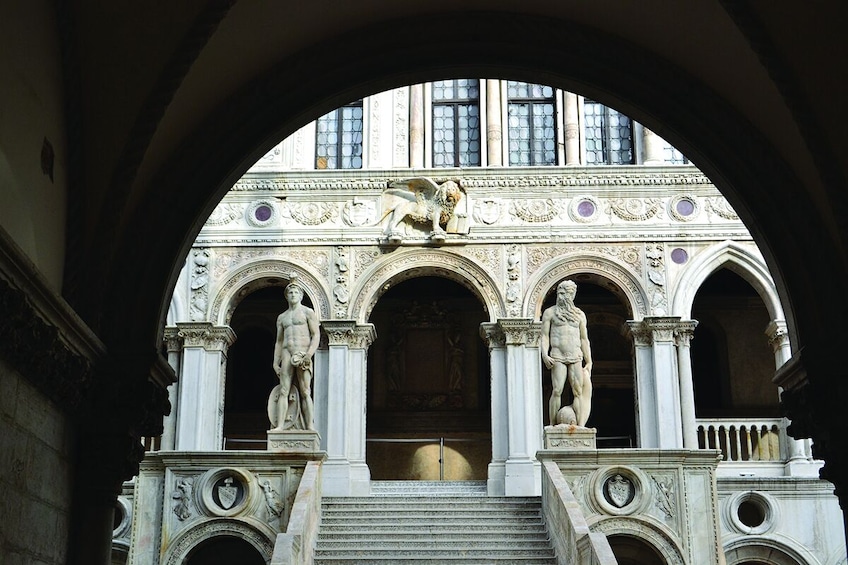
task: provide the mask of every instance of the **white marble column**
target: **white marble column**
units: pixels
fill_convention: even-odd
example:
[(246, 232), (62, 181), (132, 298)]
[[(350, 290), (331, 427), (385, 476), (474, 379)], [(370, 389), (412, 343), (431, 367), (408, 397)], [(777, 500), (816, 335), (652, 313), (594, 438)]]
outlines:
[(683, 445), (684, 449), (698, 449), (698, 444), (695, 403), (693, 376), (691, 362), (691, 354), (690, 343), (694, 336), (694, 331), (698, 322), (694, 320), (680, 321), (675, 331), (675, 339), (677, 351), (677, 362), (680, 392), (680, 398)]
[[(540, 350), (541, 324), (529, 318), (499, 319), (496, 324), (482, 324), (481, 333), (489, 342), (492, 376), (492, 424), (493, 460), (490, 466), (489, 493), (510, 496), (538, 496), (541, 492), (541, 466), (535, 455), (542, 447), (543, 422), (542, 417), (541, 363)], [(499, 482), (502, 476), (502, 491)]]
[[(168, 387), (169, 400), (171, 407), (171, 413), (163, 418), (163, 431), (160, 442), (160, 450), (175, 450), (176, 425), (178, 414), (179, 384), (179, 377), (178, 380)], [(165, 328), (164, 335), (164, 342), (166, 347), (168, 363), (174, 371), (175, 375), (179, 376), (183, 345), (183, 339), (179, 334), (179, 328), (171, 326)]]
[(423, 168), (425, 163), (425, 148), (424, 143), (425, 139), (424, 108), (424, 84), (418, 84), (410, 86), (410, 126), (409, 144), (410, 160), (409, 166), (412, 168)]
[(576, 93), (564, 92), (564, 112), (565, 162), (566, 166), (579, 166), (581, 154), (580, 147), (580, 131), (578, 109), (578, 97)]
[(648, 128), (643, 126), (642, 131), (642, 140), (644, 157), (643, 162), (644, 165), (662, 165), (664, 162), (664, 144), (663, 140)]
[(328, 347), (326, 371), (320, 372), (323, 382), (316, 383), (316, 396), (321, 400), (315, 410), (324, 412), (316, 419), (325, 429), (318, 428), (322, 438), (322, 446), (327, 452), (327, 459), (324, 463), (322, 473), (322, 491), (324, 496), (364, 496), (370, 494), (370, 473), (365, 460), (366, 420), (366, 373), (367, 349), (377, 336), (373, 324), (358, 325), (354, 320), (333, 320), (321, 322), (328, 339)]
[(487, 166), (497, 167), (503, 165), (503, 149), (502, 140), (503, 142), (501, 95), (500, 81), (496, 79), (486, 79), (486, 122), (487, 150)]
[(679, 381), (677, 373), (677, 358), (674, 333), (680, 321), (680, 317), (647, 317), (642, 320), (628, 322), (634, 341), (636, 361), (636, 381), (635, 385), (636, 401), (638, 446), (644, 448), (678, 449), (683, 447)]
[[(786, 322), (782, 320), (773, 320), (768, 325), (765, 332), (773, 349), (776, 369), (780, 369), (791, 357), (791, 347)], [(785, 470), (787, 475), (801, 475), (808, 474), (809, 470), (805, 469), (808, 458), (807, 454), (810, 450), (808, 445), (809, 439), (797, 440), (785, 433), (787, 443), (786, 456), (788, 460)], [(784, 418), (783, 425), (785, 430), (790, 423), (788, 419)], [(778, 391), (782, 393), (782, 388), (778, 387)]]
[(183, 341), (182, 358), (180, 364), (179, 392), (178, 396), (174, 448), (181, 451), (214, 451), (223, 449), (223, 425), (224, 393), (227, 350), (237, 337), (229, 326), (215, 326), (210, 322), (177, 322), (178, 334)]

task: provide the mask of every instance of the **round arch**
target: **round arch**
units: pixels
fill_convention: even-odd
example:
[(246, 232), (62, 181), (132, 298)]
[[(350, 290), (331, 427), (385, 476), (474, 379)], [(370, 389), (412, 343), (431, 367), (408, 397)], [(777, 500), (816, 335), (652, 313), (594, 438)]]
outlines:
[(567, 277), (583, 273), (590, 273), (612, 282), (624, 297), (628, 308), (634, 319), (640, 319), (648, 315), (647, 306), (648, 302), (647, 295), (640, 281), (626, 268), (610, 259), (582, 254), (564, 255), (543, 266), (528, 282), (528, 291), (525, 296), (523, 310), (529, 318), (540, 319), (542, 306), (546, 295), (554, 285)]
[(821, 565), (821, 561), (807, 549), (786, 539), (778, 539), (772, 536), (768, 537), (762, 536), (744, 536), (733, 540), (725, 544), (724, 548), (726, 565), (741, 565), (751, 561), (765, 565)]
[(686, 561), (683, 556), (683, 552), (668, 529), (648, 520), (632, 516), (626, 517), (609, 517), (590, 524), (590, 531), (595, 532), (600, 532), (608, 536), (617, 535), (634, 537), (640, 540), (658, 553), (668, 565), (685, 565)]
[(266, 563), (270, 561), (274, 546), (275, 533), (268, 526), (258, 523), (254, 524), (246, 521), (229, 519), (210, 519), (197, 525), (176, 537), (166, 550), (162, 560), (163, 565), (181, 565), (189, 555), (198, 545), (211, 538), (220, 536), (235, 537), (243, 540), (251, 546), (262, 556)]
[(504, 299), (499, 287), (490, 274), (471, 260), (463, 256), (439, 249), (418, 249), (414, 250), (396, 252), (386, 259), (375, 264), (363, 274), (353, 291), (350, 303), (350, 315), (360, 323), (367, 323), (371, 311), (382, 294), (392, 285), (419, 276), (438, 276), (452, 280), (469, 289), (485, 306), (490, 322), (505, 316), (506, 308)]
[(331, 315), (331, 304), (328, 290), (322, 283), (322, 277), (308, 268), (284, 260), (274, 259), (250, 263), (233, 272), (228, 278), (219, 285), (211, 301), (210, 318), (218, 326), (228, 325), (234, 310), (245, 296), (254, 291), (275, 284), (272, 279), (288, 279), (297, 275), (299, 284), (303, 286), (312, 302), (315, 310), (321, 319), (329, 319)]
[(771, 320), (784, 320), (784, 313), (777, 291), (766, 264), (753, 247), (748, 247), (733, 241), (727, 240), (698, 253), (688, 264), (682, 275), (673, 286), (672, 315), (687, 319), (691, 318), (691, 313), (696, 294), (706, 279), (721, 268), (727, 268), (741, 277), (754, 288), (763, 301), (769, 313)]

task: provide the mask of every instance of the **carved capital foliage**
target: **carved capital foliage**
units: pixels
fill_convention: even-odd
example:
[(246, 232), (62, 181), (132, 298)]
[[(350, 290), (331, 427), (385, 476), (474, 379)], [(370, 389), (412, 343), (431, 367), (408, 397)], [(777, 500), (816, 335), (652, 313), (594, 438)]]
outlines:
[(490, 350), (494, 348), (503, 347), (506, 345), (505, 336), (503, 331), (498, 323), (487, 322), (480, 324), (480, 336), (487, 344)]
[(698, 324), (698, 320), (689, 320), (685, 321), (681, 320), (674, 331), (675, 343), (680, 347), (689, 347), (691, 341), (694, 337), (696, 328)]
[(167, 352), (178, 352), (182, 350), (183, 344), (183, 338), (180, 334), (179, 327), (169, 326), (164, 329), (163, 341)]
[(774, 320), (770, 322), (765, 331), (768, 340), (774, 351), (776, 351), (788, 343), (789, 339), (789, 334), (786, 322), (782, 320)]
[(498, 324), (504, 336), (506, 345), (518, 345), (539, 346), (541, 338), (541, 322), (536, 322), (529, 318), (504, 318), (498, 320)]
[(226, 351), (234, 342), (236, 337), (234, 331), (228, 326), (215, 326), (210, 322), (193, 322), (187, 323), (177, 322), (178, 331), (176, 335), (183, 340), (183, 347), (201, 347), (209, 351)]
[(351, 349), (367, 349), (373, 342), (376, 338), (376, 330), (373, 324), (358, 324), (353, 320), (329, 320), (321, 323), (321, 325), (327, 337), (329, 346), (347, 346)]

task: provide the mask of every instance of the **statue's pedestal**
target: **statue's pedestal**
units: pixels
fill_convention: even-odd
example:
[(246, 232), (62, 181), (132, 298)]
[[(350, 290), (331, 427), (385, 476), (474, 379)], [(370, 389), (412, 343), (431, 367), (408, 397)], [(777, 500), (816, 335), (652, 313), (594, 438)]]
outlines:
[(580, 426), (565, 424), (561, 424), (554, 426), (545, 426), (544, 431), (544, 441), (545, 449), (551, 450), (562, 449), (583, 449), (592, 450), (596, 449), (596, 438), (597, 430), (594, 428), (588, 428)]
[(320, 437), (317, 431), (311, 430), (284, 430), (280, 431), (272, 430), (268, 430), (267, 435), (268, 437), (267, 450), (273, 452), (296, 453), (312, 453), (320, 450)]

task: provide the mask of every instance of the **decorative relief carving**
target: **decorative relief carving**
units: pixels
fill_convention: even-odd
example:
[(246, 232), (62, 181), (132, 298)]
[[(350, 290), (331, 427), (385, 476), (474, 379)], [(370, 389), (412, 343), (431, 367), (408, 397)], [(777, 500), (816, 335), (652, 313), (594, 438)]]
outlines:
[(265, 507), (268, 514), (268, 522), (273, 525), (279, 530), (280, 526), (280, 521), (284, 508), (284, 504), (280, 501), (276, 488), (275, 490), (269, 479), (260, 480), (260, 484), (265, 500)]
[(646, 255), (648, 268), (647, 273), (649, 292), (651, 299), (651, 314), (655, 316), (665, 316), (667, 312), (666, 283), (664, 256), (664, 246), (660, 243), (650, 243), (646, 245)]
[(676, 510), (676, 505), (674, 495), (674, 481), (669, 477), (660, 477), (652, 476), (654, 484), (655, 498), (657, 505), (669, 520), (674, 517)]
[(229, 203), (222, 200), (210, 215), (206, 222), (206, 226), (220, 226), (228, 224), (243, 214), (244, 205), (237, 203)]
[(355, 255), (355, 268), (354, 275), (357, 279), (361, 276), (362, 272), (382, 256), (382, 252), (377, 249), (372, 249), (370, 250), (357, 251)]
[(407, 87), (394, 89), (394, 138), (393, 142), (394, 148), (394, 162), (395, 166), (405, 165), (408, 164), (408, 150), (409, 142), (408, 138), (409, 120), (409, 92)]
[(662, 210), (662, 201), (658, 198), (621, 198), (617, 199), (609, 199), (607, 206), (607, 213), (626, 221), (645, 221), (661, 214)]
[(332, 291), (336, 301), (335, 316), (338, 319), (343, 319), (347, 314), (345, 306), (349, 300), (350, 294), (348, 289), (349, 267), (347, 257), (347, 249), (342, 246), (337, 246), (336, 251), (335, 268), (336, 284)]
[(292, 202), (290, 201), (286, 204), (285, 209), (293, 220), (303, 225), (310, 226), (316, 226), (324, 223), (331, 219), (336, 219), (338, 216), (338, 208), (336, 203), (330, 202), (317, 202), (313, 201), (305, 202)]
[(258, 200), (247, 206), (244, 212), (245, 218), (248, 224), (255, 227), (266, 227), (275, 223), (278, 217), (277, 204), (271, 200)]
[(521, 248), (517, 245), (513, 244), (506, 250), (507, 256), (506, 260), (507, 264), (507, 280), (505, 285), (506, 289), (506, 298), (508, 310), (508, 315), (515, 317), (520, 316), (521, 310), (521, 305), (519, 301), (521, 293)]
[(177, 539), (175, 543), (166, 549), (166, 556), (163, 560), (164, 565), (177, 565), (185, 562), (189, 552), (202, 541), (217, 536), (231, 536), (244, 540), (261, 552), (264, 560), (269, 561), (273, 552), (273, 540), (268, 539), (260, 532), (250, 525), (234, 520), (215, 519), (203, 523), (193, 528)]
[(561, 211), (560, 204), (549, 198), (547, 199), (538, 199), (516, 200), (512, 201), (509, 210), (510, 214), (515, 217), (529, 223), (541, 223), (548, 222), (559, 216)]
[(683, 195), (676, 195), (669, 199), (668, 204), (668, 213), (674, 220), (682, 222), (689, 222), (695, 219), (700, 213), (700, 205), (699, 200), (693, 195), (685, 194)]
[(613, 477), (609, 477), (605, 482), (603, 490), (607, 501), (618, 508), (622, 508), (628, 504), (634, 499), (636, 491), (633, 482), (620, 474), (617, 474)]
[(506, 339), (504, 333), (498, 323), (487, 322), (480, 325), (480, 336), (487, 344), (490, 350), (494, 348), (505, 347), (506, 343)]
[(192, 264), (190, 288), (191, 292), (190, 301), (190, 319), (193, 321), (199, 321), (205, 319), (208, 305), (209, 287), (209, 272), (210, 250), (206, 249), (196, 249), (192, 254)]
[(193, 513), (191, 508), (192, 502), (192, 494), (194, 477), (182, 477), (177, 479), (171, 496), (174, 500), (173, 512), (180, 521), (184, 521), (191, 517)]
[(706, 198), (705, 208), (708, 212), (726, 220), (734, 221), (738, 221), (739, 217), (734, 210), (723, 196)]
[(232, 329), (228, 326), (218, 327), (214, 326), (209, 322), (185, 323), (177, 322), (178, 331), (177, 335), (182, 341), (183, 347), (202, 347), (206, 350), (211, 351), (225, 351), (235, 340), (235, 335)]
[(472, 215), (475, 222), (490, 225), (497, 223), (500, 219), (502, 214), (502, 205), (500, 199), (490, 198), (485, 198), (477, 200), (473, 208)]
[(595, 222), (598, 218), (600, 213), (601, 207), (599, 200), (591, 195), (580, 195), (573, 198), (568, 208), (569, 217), (574, 221), (580, 223), (590, 223)]
[(343, 205), (341, 216), (345, 224), (352, 227), (359, 227), (365, 225), (373, 224), (376, 220), (376, 201), (355, 197)]
[(371, 139), (368, 145), (370, 156), (369, 161), (376, 163), (380, 161), (381, 135), (382, 128), (381, 125), (381, 115), (380, 111), (381, 105), (381, 95), (369, 97), (370, 111), (370, 130), (369, 134)]
[(489, 246), (485, 247), (466, 247), (461, 249), (461, 253), (474, 259), (479, 264), (485, 267), (488, 272), (500, 272), (501, 264), (501, 252), (499, 247)]
[(589, 172), (570, 172), (563, 174), (544, 174), (531, 176), (489, 175), (470, 178), (463, 184), (470, 188), (495, 190), (505, 188), (527, 189), (581, 187), (652, 187), (700, 186), (709, 187), (713, 186), (708, 177), (699, 171), (691, 169), (686, 171), (646, 174), (642, 171), (606, 173), (593, 170)]
[(590, 439), (582, 438), (551, 438), (547, 441), (549, 448), (556, 449), (568, 448), (585, 449), (592, 449), (595, 447), (596, 443)]
[(541, 340), (541, 323), (533, 321), (527, 318), (502, 318), (497, 321), (505, 337), (505, 345), (519, 345), (538, 346)]
[(314, 442), (305, 440), (270, 440), (270, 451), (280, 451), (295, 450), (312, 449), (314, 446)]

